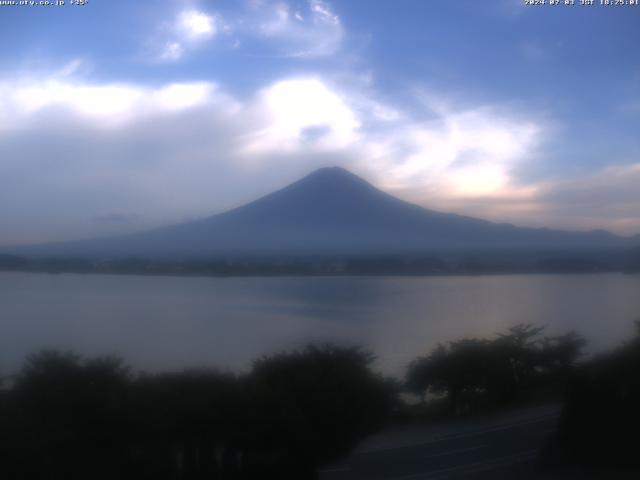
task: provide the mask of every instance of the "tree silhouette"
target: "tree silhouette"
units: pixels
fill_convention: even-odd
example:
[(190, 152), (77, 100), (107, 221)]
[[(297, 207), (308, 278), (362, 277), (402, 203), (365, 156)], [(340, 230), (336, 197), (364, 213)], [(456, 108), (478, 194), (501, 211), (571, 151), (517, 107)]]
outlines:
[[(102, 358), (84, 362), (76, 354), (45, 351), (29, 357), (15, 380), (15, 384), (11, 392), (9, 409), (12, 419), (12, 457), (7, 467), (19, 478), (80, 478), (90, 472), (93, 478), (108, 478), (118, 474), (124, 466), (120, 461), (126, 428), (123, 410), (129, 371), (120, 360), (113, 358)], [(95, 466), (104, 464), (104, 468), (94, 472)]]
[(640, 321), (636, 321), (636, 336), (613, 351), (599, 355), (574, 372), (570, 381), (559, 425), (558, 434), (547, 448), (547, 459), (551, 462), (577, 463), (593, 467), (638, 468), (637, 452), (638, 446), (637, 434), (640, 429), (640, 363)]
[(204, 368), (168, 373), (133, 375), (120, 359), (109, 357), (86, 359), (69, 352), (44, 351), (30, 356), (17, 375), (13, 387), (0, 392), (0, 465), (7, 478), (38, 478), (55, 480), (98, 479), (170, 480), (275, 478), (286, 479), (314, 478), (318, 465), (348, 453), (358, 440), (382, 424), (391, 411), (395, 392), (388, 382), (371, 370), (372, 355), (359, 349), (326, 345), (277, 354), (257, 360), (248, 374), (239, 376)]
[(580, 354), (585, 341), (573, 332), (557, 337), (540, 337), (544, 328), (528, 324), (521, 324), (510, 328), (507, 332), (491, 340), (479, 339), (464, 339), (437, 345), (428, 355), (414, 360), (407, 369), (405, 383), (408, 390), (420, 396), (424, 403), (428, 393), (448, 399), (451, 412), (456, 416), (476, 410), (482, 405), (489, 406), (507, 405), (526, 400), (535, 393), (553, 385), (559, 390)]
[(374, 358), (372, 354), (355, 347), (347, 348), (326, 345), (321, 347), (310, 346), (302, 350), (278, 354), (256, 360), (249, 378), (249, 383), (256, 413), (255, 424), (261, 426), (262, 439), (274, 445), (300, 469), (307, 470), (318, 464), (334, 460), (348, 453), (359, 439), (378, 428), (391, 412), (395, 396), (394, 386), (371, 371), (370, 366)]

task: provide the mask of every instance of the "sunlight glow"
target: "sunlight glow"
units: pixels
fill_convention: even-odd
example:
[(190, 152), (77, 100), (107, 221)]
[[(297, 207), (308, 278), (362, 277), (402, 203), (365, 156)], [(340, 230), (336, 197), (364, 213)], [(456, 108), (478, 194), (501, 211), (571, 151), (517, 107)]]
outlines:
[(216, 26), (213, 18), (201, 12), (195, 10), (191, 10), (181, 13), (179, 21), (179, 27), (190, 39), (208, 38), (216, 33)]
[(460, 112), (443, 112), (440, 119), (423, 125), (410, 128), (407, 133), (391, 141), (400, 144), (409, 152), (390, 169), (392, 175), (389, 180), (396, 189), (403, 184), (414, 184), (417, 180), (445, 195), (465, 195), (498, 194), (509, 186), (512, 169), (527, 158), (538, 143), (540, 130), (538, 126), (530, 122), (519, 122), (486, 110), (479, 109)]
[(309, 141), (316, 147), (325, 148), (342, 148), (356, 141), (358, 128), (360, 124), (355, 114), (339, 95), (318, 79), (308, 78), (280, 81), (262, 92), (262, 104), (268, 118), (268, 127), (259, 133), (251, 150), (266, 150), (276, 148), (290, 149), (302, 146), (305, 142), (304, 133), (309, 127), (325, 132), (317, 138)]

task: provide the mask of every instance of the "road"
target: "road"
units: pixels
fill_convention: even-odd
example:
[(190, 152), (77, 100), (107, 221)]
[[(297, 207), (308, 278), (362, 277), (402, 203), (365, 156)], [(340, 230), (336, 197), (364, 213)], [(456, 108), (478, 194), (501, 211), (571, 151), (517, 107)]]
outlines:
[(555, 430), (559, 412), (558, 406), (544, 406), (464, 423), (452, 423), (430, 428), (425, 427), (388, 430), (370, 439), (355, 451), (345, 462), (321, 469), (319, 477), (323, 480), (435, 480), (460, 478), (469, 479), (530, 479), (539, 478), (535, 471), (535, 463), (539, 449), (547, 435)]

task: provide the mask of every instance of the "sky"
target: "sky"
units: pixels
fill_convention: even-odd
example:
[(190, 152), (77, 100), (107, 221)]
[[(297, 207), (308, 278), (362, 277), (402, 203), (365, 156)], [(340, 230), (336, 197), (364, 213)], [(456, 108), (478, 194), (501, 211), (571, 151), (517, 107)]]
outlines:
[(525, 6), (521, 0), (393, 0), (209, 0), (88, 0), (84, 6), (0, 6), (0, 246), (119, 234), (201, 218), (247, 203), (324, 166), (343, 166), (393, 195), (429, 208), (526, 226), (587, 230), (604, 228), (624, 235), (640, 233), (640, 6), (621, 6)]

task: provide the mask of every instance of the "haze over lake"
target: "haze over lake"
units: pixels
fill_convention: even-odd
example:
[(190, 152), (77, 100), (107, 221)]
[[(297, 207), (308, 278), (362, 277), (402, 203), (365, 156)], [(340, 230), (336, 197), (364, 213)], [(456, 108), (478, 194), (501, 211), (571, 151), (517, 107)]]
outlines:
[(555, 334), (574, 329), (589, 339), (588, 350), (594, 352), (617, 345), (633, 332), (633, 320), (640, 318), (640, 276), (616, 274), (582, 275), (520, 275), (451, 277), (360, 277), (210, 278), (11, 273), (0, 272), (0, 372), (4, 374), (16, 369), (28, 353), (43, 348), (71, 349), (87, 355), (120, 354), (137, 369), (157, 370), (206, 365), (241, 371), (249, 367), (251, 360), (261, 355), (315, 341), (333, 341), (343, 344), (358, 344), (373, 350), (378, 356), (377, 366), (386, 373), (401, 375), (407, 363), (439, 342), (475, 335), (486, 336), (518, 323), (531, 322), (547, 326), (547, 333)]

